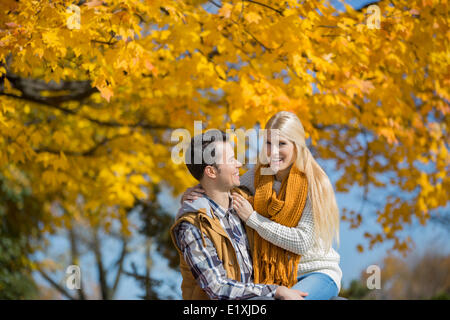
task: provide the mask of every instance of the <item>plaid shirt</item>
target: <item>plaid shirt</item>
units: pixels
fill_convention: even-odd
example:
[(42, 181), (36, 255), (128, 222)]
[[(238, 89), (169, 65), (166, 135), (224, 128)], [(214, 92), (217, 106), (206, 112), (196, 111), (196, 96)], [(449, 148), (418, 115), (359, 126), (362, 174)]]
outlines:
[(180, 224), (176, 232), (178, 245), (181, 251), (187, 264), (191, 267), (191, 271), (201, 287), (208, 295), (212, 299), (247, 299), (259, 296), (275, 297), (274, 296), (277, 285), (253, 284), (253, 272), (251, 255), (247, 236), (244, 228), (239, 218), (233, 208), (233, 201), (230, 195), (229, 210), (226, 210), (206, 196), (213, 212), (219, 219), (223, 228), (227, 233), (235, 250), (240, 269), (241, 275), (240, 281), (236, 281), (228, 278), (221, 260), (218, 258), (216, 250), (210, 239), (205, 235), (206, 248), (202, 243), (200, 230), (190, 223), (184, 222)]

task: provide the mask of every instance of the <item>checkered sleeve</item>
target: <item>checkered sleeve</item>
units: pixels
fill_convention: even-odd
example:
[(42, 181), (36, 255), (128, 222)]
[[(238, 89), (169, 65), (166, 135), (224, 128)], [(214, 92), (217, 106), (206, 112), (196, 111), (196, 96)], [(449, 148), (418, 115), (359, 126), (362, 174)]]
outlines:
[(233, 280), (228, 278), (222, 262), (218, 257), (216, 249), (208, 237), (204, 235), (206, 246), (203, 245), (200, 230), (192, 224), (186, 222), (182, 222), (179, 227), (177, 233), (177, 241), (186, 263), (190, 266), (192, 274), (200, 286), (207, 294), (212, 299), (223, 299), (227, 300), (234, 299), (248, 299), (254, 297), (261, 296), (274, 297), (277, 286), (271, 285), (248, 283)]

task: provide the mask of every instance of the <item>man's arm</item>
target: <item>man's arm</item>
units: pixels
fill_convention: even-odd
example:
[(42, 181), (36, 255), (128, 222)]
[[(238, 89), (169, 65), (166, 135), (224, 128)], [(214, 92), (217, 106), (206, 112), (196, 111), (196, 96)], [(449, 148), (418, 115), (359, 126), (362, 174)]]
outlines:
[(200, 286), (208, 295), (212, 299), (248, 299), (253, 297), (262, 296), (274, 297), (278, 285), (269, 285), (249, 283), (245, 283), (228, 278), (222, 263), (218, 257), (216, 250), (210, 239), (204, 235), (206, 246), (203, 245), (200, 230), (190, 223), (182, 222), (176, 232), (178, 244), (186, 262), (190, 267), (193, 274)]

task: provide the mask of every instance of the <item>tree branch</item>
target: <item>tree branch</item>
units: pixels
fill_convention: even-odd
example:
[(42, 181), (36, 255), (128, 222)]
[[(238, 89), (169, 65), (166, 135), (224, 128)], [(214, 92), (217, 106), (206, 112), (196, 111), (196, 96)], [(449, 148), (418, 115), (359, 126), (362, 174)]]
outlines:
[[(5, 93), (0, 91), (0, 95), (6, 96), (18, 99), (21, 99), (40, 104), (56, 109), (66, 114), (77, 116), (81, 118), (102, 126), (111, 127), (121, 127), (142, 128), (148, 130), (158, 130), (175, 129), (168, 125), (157, 124), (147, 123), (141, 121), (135, 124), (123, 124), (113, 121), (103, 121), (87, 116), (78, 114), (75, 110), (68, 109), (60, 106), (60, 102), (64, 102), (70, 100), (62, 99), (59, 101), (56, 99), (38, 98), (33, 96), (25, 95), (19, 96), (9, 93)], [(75, 98), (72, 100), (78, 100), (88, 97), (87, 93), (86, 93), (75, 96), (71, 96)], [(97, 88), (91, 88), (92, 90), (89, 95), (97, 91)]]
[(47, 152), (49, 153), (56, 154), (60, 154), (62, 151), (65, 155), (76, 156), (82, 156), (86, 157), (93, 156), (98, 149), (102, 146), (115, 139), (125, 137), (130, 135), (128, 134), (120, 134), (110, 138), (105, 138), (101, 141), (92, 147), (87, 150), (81, 152), (77, 152), (66, 150), (56, 150), (49, 148), (40, 148), (32, 149), (37, 153)]
[(110, 298), (108, 285), (107, 284), (106, 273), (103, 265), (102, 256), (100, 245), (100, 242), (98, 234), (98, 229), (94, 227), (93, 234), (93, 249), (96, 261), (99, 280), (102, 298), (104, 300), (109, 300)]
[(282, 16), (284, 16), (283, 12), (280, 10), (274, 8), (266, 4), (258, 2), (259, 1), (247, 0), (243, 0), (243, 2), (247, 2), (258, 5), (262, 6), (276, 12), (277, 13)]
[(70, 295), (65, 289), (52, 279), (42, 270), (39, 268), (38, 267), (38, 271), (44, 279), (48, 282), (59, 292), (71, 300), (75, 300), (75, 298)]
[[(71, 257), (72, 265), (79, 265), (79, 256), (78, 245), (76, 237), (75, 230), (71, 226), (68, 231), (69, 235), (70, 244), (71, 250)], [(80, 300), (86, 300), (86, 297), (82, 283), (80, 278), (80, 289), (76, 291), (78, 291), (78, 296)]]
[(115, 294), (118, 286), (119, 281), (123, 272), (123, 267), (124, 261), (128, 251), (127, 249), (127, 245), (128, 241), (125, 237), (122, 237), (123, 244), (121, 253), (116, 265), (118, 265), (118, 268), (115, 279), (112, 289), (111, 297), (114, 297)]

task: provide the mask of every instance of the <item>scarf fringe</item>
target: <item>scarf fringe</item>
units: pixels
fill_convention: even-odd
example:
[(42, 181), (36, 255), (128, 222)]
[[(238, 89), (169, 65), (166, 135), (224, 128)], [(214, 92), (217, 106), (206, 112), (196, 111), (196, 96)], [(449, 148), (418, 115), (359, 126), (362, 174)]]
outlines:
[[(299, 221), (306, 202), (307, 190), (307, 180), (305, 175), (297, 169), (294, 164), (289, 175), (283, 182), (278, 197), (272, 189), (273, 181), (273, 176), (261, 176), (258, 167), (255, 173), (255, 183), (256, 191), (254, 196), (251, 200), (256, 211), (260, 214), (276, 222), (289, 227), (295, 227)], [(255, 233), (253, 256), (254, 279), (255, 283), (274, 284), (281, 285), (291, 288), (297, 281), (297, 276), (298, 266), (301, 256), (288, 251), (282, 248), (278, 247), (267, 241)]]

